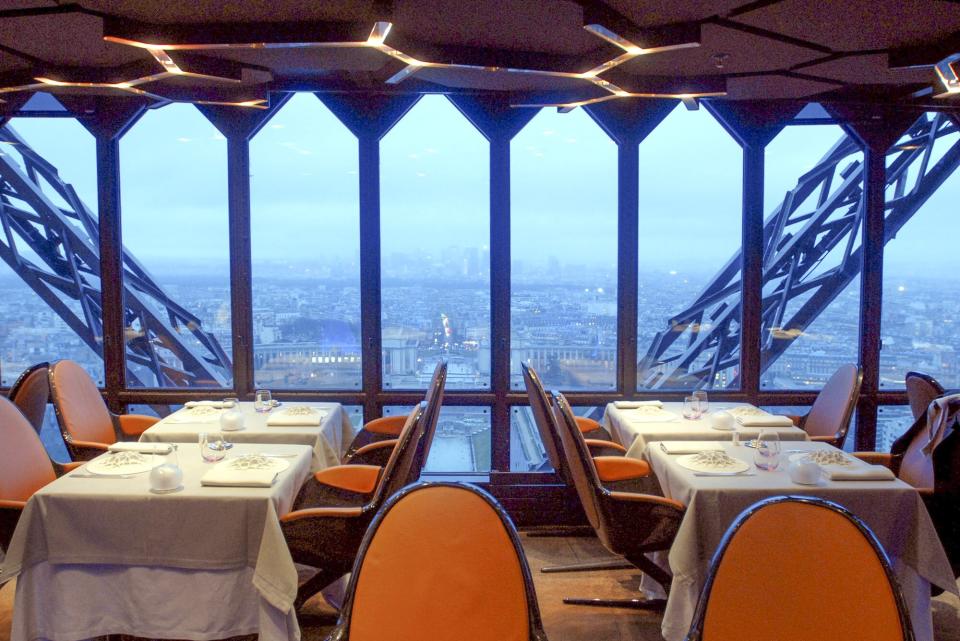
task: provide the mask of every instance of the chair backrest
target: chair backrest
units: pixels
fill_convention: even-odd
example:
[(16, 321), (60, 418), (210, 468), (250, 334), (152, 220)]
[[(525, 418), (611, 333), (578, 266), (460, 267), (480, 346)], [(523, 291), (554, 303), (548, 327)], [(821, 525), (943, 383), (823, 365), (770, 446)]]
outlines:
[(20, 375), (11, 388), (8, 398), (15, 404), (38, 433), (40, 432), (44, 421), (47, 405), (50, 399), (49, 376), (49, 363), (41, 362), (30, 367)]
[(819, 393), (804, 422), (804, 429), (811, 436), (836, 436), (841, 445), (846, 436), (852, 414), (856, 405), (863, 374), (858, 366), (851, 364), (841, 366), (830, 378)]
[(368, 529), (357, 557), (338, 625), (331, 638), (370, 641), (388, 638), (394, 641), (450, 640), (489, 641), (531, 641), (545, 639), (530, 573), (516, 531), (508, 516), (489, 494), (473, 486), (449, 483), (422, 483), (405, 488), (385, 505)]
[(913, 639), (909, 616), (885, 553), (869, 528), (842, 506), (817, 498), (780, 496), (762, 501), (744, 511), (728, 530), (715, 555), (695, 613), (688, 641), (726, 641), (766, 638), (771, 630), (780, 641), (846, 641), (852, 636), (873, 641), (905, 641)]
[(424, 416), (427, 406), (425, 401), (417, 404), (410, 413), (397, 439), (397, 443), (384, 466), (381, 479), (371, 501), (373, 508), (381, 505), (391, 496), (407, 485), (415, 481), (419, 475), (422, 465), (417, 465), (423, 458), (422, 450), (424, 429)]
[(902, 455), (899, 466), (898, 475), (900, 479), (916, 488), (934, 488), (937, 481), (934, 453), (960, 416), (960, 394), (937, 397), (928, 404), (928, 408), (900, 438), (891, 446), (891, 453)]
[(545, 451), (550, 464), (563, 481), (569, 486), (573, 483), (570, 472), (561, 452), (561, 446), (551, 399), (545, 389), (539, 376), (535, 370), (525, 363), (521, 363), (524, 381), (532, 414)]
[(87, 372), (75, 362), (70, 360), (61, 360), (50, 366), (50, 381), (51, 395), (62, 433), (76, 440), (113, 444), (116, 440), (110, 414), (96, 385)]
[(553, 392), (554, 410), (562, 451), (570, 476), (590, 525), (599, 532), (602, 527), (601, 519), (602, 507), (599, 503), (599, 494), (603, 489), (585, 441), (578, 427), (571, 407), (565, 397), (558, 392)]
[(424, 421), (424, 432), (422, 448), (422, 457), (418, 469), (422, 469), (430, 450), (435, 435), (444, 395), (447, 372), (447, 361), (438, 361), (424, 399), (426, 406)]
[(38, 490), (56, 478), (56, 474), (45, 449), (36, 432), (17, 407), (6, 398), (0, 397), (0, 500), (26, 501)]
[(911, 411), (915, 420), (924, 414), (931, 401), (945, 393), (945, 389), (935, 378), (927, 374), (911, 371), (906, 374), (905, 385)]

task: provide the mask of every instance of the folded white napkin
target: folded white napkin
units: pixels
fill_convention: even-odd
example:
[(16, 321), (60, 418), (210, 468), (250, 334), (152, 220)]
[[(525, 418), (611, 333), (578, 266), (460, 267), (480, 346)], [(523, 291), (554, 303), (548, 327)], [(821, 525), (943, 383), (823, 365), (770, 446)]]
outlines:
[[(627, 421), (631, 423), (652, 423), (675, 422), (680, 420), (680, 417), (674, 413), (663, 410), (657, 411), (634, 411), (626, 413)], [(636, 408), (640, 410), (648, 410), (657, 408)]]
[(723, 449), (718, 442), (700, 441), (671, 441), (667, 442), (660, 442), (660, 449), (667, 454), (695, 454), (704, 451), (722, 451)]
[(788, 416), (767, 414), (768, 415), (753, 415), (737, 416), (736, 419), (741, 426), (748, 427), (790, 427), (794, 425), (791, 419)]
[(246, 487), (271, 487), (279, 473), (274, 469), (246, 469), (240, 470), (218, 465), (206, 472), (201, 479), (201, 486)]
[(634, 409), (647, 406), (658, 407), (662, 407), (663, 403), (658, 400), (632, 401), (621, 400), (613, 401), (614, 406), (618, 409)]
[(163, 455), (168, 454), (172, 451), (173, 447), (170, 443), (154, 443), (132, 442), (118, 442), (110, 445), (107, 449), (111, 452), (135, 452), (139, 453)]
[(322, 411), (315, 408), (304, 406), (292, 406), (279, 411), (273, 411), (267, 419), (267, 426), (319, 426), (326, 415), (326, 411)]
[(853, 466), (849, 469), (825, 471), (829, 479), (833, 481), (885, 481), (894, 480), (896, 477), (890, 469), (881, 465), (859, 465)]
[(184, 407), (188, 408), (201, 407), (211, 407), (217, 409), (225, 409), (234, 407), (234, 403), (232, 401), (228, 402), (222, 401), (208, 401), (189, 401), (184, 404)]

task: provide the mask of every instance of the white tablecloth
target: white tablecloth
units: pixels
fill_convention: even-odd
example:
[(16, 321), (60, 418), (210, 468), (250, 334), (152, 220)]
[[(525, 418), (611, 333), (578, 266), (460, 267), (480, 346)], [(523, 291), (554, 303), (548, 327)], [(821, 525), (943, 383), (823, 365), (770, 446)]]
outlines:
[[(178, 459), (184, 474), (182, 491), (156, 495), (149, 490), (149, 473), (127, 478), (60, 478), (36, 493), (25, 508), (0, 572), (0, 583), (18, 576), (11, 641), (51, 640), (70, 641), (110, 634), (187, 639), (219, 639), (240, 634), (258, 634), (263, 641), (297, 641), (300, 636), (293, 607), (298, 578), (277, 518), (288, 511), (310, 468), (310, 448), (300, 445), (270, 444), (271, 453), (293, 455), (289, 466), (269, 488), (202, 487), (199, 480), (210, 465), (201, 460), (197, 444), (179, 445)], [(228, 456), (264, 451), (264, 446), (239, 443)]]
[[(932, 641), (929, 585), (933, 583), (952, 592), (958, 591), (947, 558), (919, 494), (910, 486), (900, 481), (821, 481), (820, 486), (805, 486), (793, 483), (786, 472), (786, 457), (777, 472), (758, 471), (752, 476), (700, 477), (676, 464), (676, 456), (668, 455), (658, 447), (650, 447), (645, 451), (666, 496), (687, 504), (687, 511), (668, 557), (673, 579), (662, 626), (663, 637), (668, 641), (679, 641), (686, 636), (713, 555), (727, 529), (742, 511), (758, 501), (777, 495), (812, 495), (833, 501), (849, 509), (871, 528), (890, 557), (908, 605), (918, 641)], [(732, 456), (752, 463), (753, 449), (722, 442), (722, 447)], [(798, 442), (787, 444), (784, 449), (833, 449), (824, 443)], [(854, 597), (850, 607), (856, 607)]]
[[(660, 422), (641, 422), (630, 420), (637, 415), (635, 410), (616, 408), (613, 403), (607, 404), (602, 422), (611, 434), (613, 439), (628, 449), (628, 456), (642, 458), (648, 444), (653, 441), (712, 440), (732, 441), (733, 431), (716, 430), (711, 427), (710, 414), (696, 420), (689, 420), (682, 417), (682, 402), (664, 402), (663, 410), (674, 414), (679, 420)], [(784, 441), (808, 440), (806, 432), (796, 427), (779, 427), (747, 428), (740, 426), (738, 430), (742, 438), (747, 439), (756, 437), (761, 429), (776, 431)], [(710, 412), (739, 407), (751, 407), (748, 403), (710, 402)]]
[[(292, 426), (267, 426), (268, 414), (254, 412), (253, 403), (243, 402), (239, 405), (244, 415), (244, 428), (238, 431), (222, 432), (225, 438), (234, 443), (279, 443), (308, 445), (314, 450), (311, 471), (316, 471), (340, 464), (341, 456), (352, 441), (354, 432), (348, 416), (339, 403), (286, 403), (272, 411), (276, 412), (297, 405), (308, 405), (325, 414), (319, 426), (298, 427)], [(184, 422), (189, 415), (187, 408), (183, 408), (150, 427), (141, 436), (140, 441), (147, 442), (197, 443), (199, 432), (220, 431), (219, 414), (223, 410), (218, 410), (211, 420), (204, 422)]]

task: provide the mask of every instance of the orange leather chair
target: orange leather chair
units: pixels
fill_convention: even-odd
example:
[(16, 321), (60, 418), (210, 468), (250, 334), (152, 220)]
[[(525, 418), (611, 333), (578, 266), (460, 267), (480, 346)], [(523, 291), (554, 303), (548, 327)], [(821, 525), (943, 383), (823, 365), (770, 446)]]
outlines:
[(94, 381), (77, 363), (69, 360), (61, 360), (50, 366), (50, 390), (58, 421), (68, 452), (73, 460), (88, 460), (106, 451), (109, 445), (122, 440), (135, 440), (144, 431), (160, 419), (142, 415), (115, 415), (109, 411)]
[(870, 463), (885, 465), (903, 481), (917, 489), (929, 513), (952, 566), (955, 577), (960, 577), (960, 422), (960, 393), (933, 399), (925, 411), (903, 435), (892, 444), (890, 453), (872, 452), (856, 452), (856, 456)]
[[(668, 550), (672, 544), (685, 512), (685, 506), (678, 501), (650, 494), (612, 490), (604, 486), (604, 480), (625, 480), (650, 473), (647, 462), (621, 457), (591, 457), (588, 449), (568, 402), (562, 394), (554, 392), (554, 406), (563, 453), (588, 520), (603, 545), (611, 552), (625, 558), (660, 584), (667, 593), (670, 589), (671, 575), (646, 557), (646, 553)], [(567, 604), (658, 609), (664, 606), (663, 600), (629, 599), (625, 600), (582, 599), (564, 598)]]
[(8, 397), (20, 410), (37, 432), (40, 433), (44, 421), (47, 405), (50, 399), (49, 380), (49, 363), (42, 362), (32, 366), (23, 372), (14, 383), (10, 390)]
[[(714, 556), (686, 641), (736, 641), (774, 637), (781, 641), (847, 641), (852, 638), (876, 641), (913, 641), (909, 615), (887, 557), (872, 532), (858, 518), (839, 505), (818, 498), (781, 496), (762, 501), (744, 511), (729, 529)], [(854, 604), (848, 596), (857, 595)]]
[(6, 550), (15, 529), (21, 513), (30, 497), (38, 490), (63, 473), (80, 464), (59, 465), (50, 460), (43, 445), (34, 429), (14, 404), (7, 399), (0, 397), (0, 462), (0, 549)]
[[(383, 466), (388, 458), (398, 436), (406, 421), (406, 416), (399, 415), (377, 418), (366, 423), (354, 438), (342, 461), (347, 464), (366, 464)], [(431, 404), (435, 398), (439, 407), (442, 402), (447, 372), (447, 361), (439, 361), (435, 367), (433, 375), (425, 395), (424, 401)]]
[(825, 384), (808, 413), (801, 417), (791, 417), (796, 425), (806, 431), (812, 441), (826, 442), (838, 448), (842, 449), (849, 427), (851, 417), (856, 406), (862, 379), (862, 372), (857, 365), (847, 364), (840, 367)]
[(426, 446), (429, 433), (436, 429), (439, 404), (428, 405), (421, 401), (409, 415), (384, 466), (349, 464), (323, 469), (308, 479), (294, 503), (294, 510), (281, 517), (281, 527), (294, 561), (317, 569), (317, 573), (300, 586), (296, 603), (297, 608), (330, 583), (350, 571), (365, 533), (374, 516), (388, 498), (405, 486), (418, 480), (428, 454)]
[(424, 641), (546, 641), (531, 577), (516, 531), (508, 516), (490, 495), (472, 486), (448, 483), (428, 483), (405, 488), (384, 506), (370, 527), (357, 558), (338, 625), (328, 639), (359, 641)]
[(906, 392), (914, 420), (918, 419), (925, 412), (931, 401), (945, 394), (945, 388), (933, 377), (923, 373), (910, 371), (906, 374), (905, 381)]

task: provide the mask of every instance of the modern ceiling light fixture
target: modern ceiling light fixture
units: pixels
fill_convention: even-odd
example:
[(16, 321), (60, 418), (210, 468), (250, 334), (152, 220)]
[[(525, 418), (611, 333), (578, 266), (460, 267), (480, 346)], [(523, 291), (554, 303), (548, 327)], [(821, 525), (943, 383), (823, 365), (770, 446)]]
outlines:
[(960, 52), (947, 57), (936, 64), (934, 68), (937, 75), (945, 88), (944, 92), (934, 95), (934, 97), (941, 98), (960, 93)]

